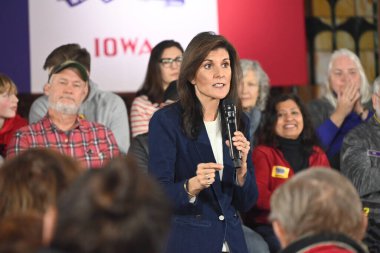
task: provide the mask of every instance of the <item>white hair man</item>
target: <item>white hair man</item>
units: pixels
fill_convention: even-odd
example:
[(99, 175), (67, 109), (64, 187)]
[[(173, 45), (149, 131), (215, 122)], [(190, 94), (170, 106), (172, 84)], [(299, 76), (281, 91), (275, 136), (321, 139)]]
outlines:
[(271, 197), (271, 208), (270, 219), (272, 222), (274, 230), (283, 248), (282, 253), (293, 252), (367, 252), (365, 248), (360, 242), (364, 236), (367, 222), (367, 217), (363, 214), (361, 202), (357, 192), (349, 180), (338, 172), (334, 170), (329, 170), (322, 168), (317, 168), (310, 170), (305, 170), (297, 174), (278, 188)]

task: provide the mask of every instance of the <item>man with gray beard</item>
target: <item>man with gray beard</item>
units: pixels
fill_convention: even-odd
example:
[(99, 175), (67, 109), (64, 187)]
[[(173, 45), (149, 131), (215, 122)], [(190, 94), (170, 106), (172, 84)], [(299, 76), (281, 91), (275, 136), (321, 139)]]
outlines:
[(75, 158), (86, 168), (95, 168), (103, 166), (105, 162), (119, 154), (119, 150), (112, 132), (103, 125), (89, 121), (79, 116), (79, 109), (88, 92), (88, 84), (89, 78), (87, 70), (83, 65), (76, 61), (68, 60), (52, 69), (49, 75), (48, 83), (46, 85), (44, 91), (48, 98), (48, 111), (45, 117), (38, 121), (18, 130), (8, 145), (7, 152), (7, 159), (13, 157), (29, 148), (36, 147), (43, 147), (57, 150), (62, 153)]
[[(102, 88), (90, 78), (88, 84), (89, 91), (79, 110), (79, 114), (85, 119), (102, 124), (109, 128), (113, 133), (121, 153), (127, 153), (130, 143), (128, 115), (126, 106), (122, 98), (113, 92), (102, 90)], [(68, 60), (73, 60), (78, 62), (84, 66), (91, 77), (91, 55), (87, 50), (76, 43), (68, 43), (60, 46), (54, 49), (47, 57), (44, 62), (43, 69), (49, 72), (55, 67)], [(48, 108), (48, 97), (44, 95), (37, 98), (31, 105), (29, 113), (29, 123), (34, 123), (40, 120), (46, 115)]]
[(344, 139), (341, 152), (341, 172), (351, 180), (358, 191), (363, 204), (364, 210), (368, 217), (368, 230), (364, 242), (368, 245), (370, 252), (380, 252), (380, 163), (380, 76), (374, 82), (373, 86), (372, 103), (375, 113), (371, 119), (366, 122), (359, 125), (348, 133)]

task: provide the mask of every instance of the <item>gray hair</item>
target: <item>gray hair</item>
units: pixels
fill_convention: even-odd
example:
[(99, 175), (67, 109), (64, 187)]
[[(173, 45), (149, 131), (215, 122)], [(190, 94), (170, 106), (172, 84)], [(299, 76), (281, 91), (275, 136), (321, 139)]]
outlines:
[(261, 109), (259, 110), (264, 110), (269, 93), (270, 87), (269, 78), (265, 71), (263, 69), (258, 61), (250, 60), (246, 59), (242, 59), (240, 60), (240, 64), (243, 74), (244, 77), (248, 71), (249, 70), (250, 70), (254, 71), (257, 76), (259, 85), (259, 91), (258, 98), (256, 102), (256, 106), (257, 106)]
[(378, 93), (380, 90), (380, 76), (379, 76), (374, 80), (373, 87), (373, 93), (379, 94)]
[(350, 181), (338, 172), (332, 169), (320, 167), (316, 168), (307, 169), (297, 174), (275, 190), (270, 200), (271, 211), (269, 219), (272, 221), (277, 221), (283, 228), (289, 243), (303, 236), (309, 236), (324, 233), (339, 233), (344, 234), (356, 240), (361, 240), (364, 234), (364, 228), (362, 206), (358, 193)]
[(330, 59), (328, 66), (328, 73), (326, 82), (324, 84), (325, 92), (324, 96), (336, 109), (337, 103), (337, 98), (333, 93), (329, 79), (332, 71), (332, 66), (334, 62), (337, 58), (343, 57), (347, 57), (352, 60), (355, 64), (359, 72), (361, 82), (360, 89), (361, 99), (361, 103), (364, 104), (368, 102), (371, 98), (371, 88), (370, 86), (362, 65), (358, 56), (351, 51), (345, 48), (343, 48), (334, 51)]

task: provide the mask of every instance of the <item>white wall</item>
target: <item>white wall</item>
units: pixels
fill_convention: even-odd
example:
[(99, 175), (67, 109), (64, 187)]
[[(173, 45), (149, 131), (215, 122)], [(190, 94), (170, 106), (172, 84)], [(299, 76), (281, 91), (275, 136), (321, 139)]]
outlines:
[[(69, 1), (45, 0), (29, 0), (29, 17), (31, 65), (31, 93), (42, 93), (42, 87), (46, 83), (48, 74), (42, 68), (45, 59), (54, 48), (67, 43), (78, 43), (89, 51), (92, 57), (91, 77), (102, 89), (118, 92), (135, 92), (140, 86), (144, 78), (150, 50), (155, 45), (163, 39), (173, 39), (181, 43), (184, 48), (197, 33), (204, 31), (218, 31), (217, 0), (184, 0), (180, 1), (170, 0), (113, 0), (109, 1), (95, 0), (87, 0), (70, 8)], [(71, 0), (72, 4), (81, 0)]]

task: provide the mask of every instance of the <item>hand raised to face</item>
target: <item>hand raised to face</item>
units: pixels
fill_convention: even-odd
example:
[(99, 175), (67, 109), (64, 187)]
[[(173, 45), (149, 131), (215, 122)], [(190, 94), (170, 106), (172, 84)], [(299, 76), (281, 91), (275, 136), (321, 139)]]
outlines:
[(337, 111), (339, 110), (345, 116), (347, 116), (353, 109), (355, 104), (360, 98), (361, 97), (360, 92), (360, 86), (358, 86), (358, 83), (354, 81), (355, 80), (349, 78), (346, 82), (347, 83), (345, 87), (337, 94)]

